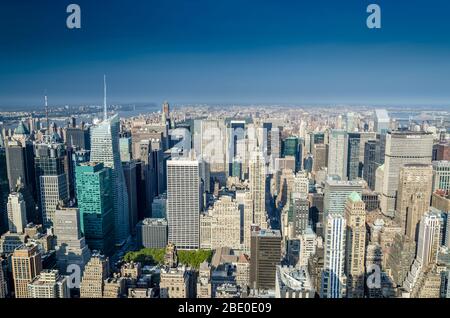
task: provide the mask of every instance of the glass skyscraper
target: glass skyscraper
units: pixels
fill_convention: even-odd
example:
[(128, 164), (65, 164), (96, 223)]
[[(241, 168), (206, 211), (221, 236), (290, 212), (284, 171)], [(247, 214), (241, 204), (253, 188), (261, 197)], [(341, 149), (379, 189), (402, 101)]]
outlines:
[(120, 123), (117, 113), (109, 118), (105, 118), (101, 121), (95, 123), (91, 130), (91, 162), (102, 162), (104, 166), (112, 169), (112, 182), (113, 204), (115, 227), (115, 241), (117, 245), (121, 245), (126, 241), (130, 234), (129, 225), (129, 216), (128, 197), (125, 180), (120, 157), (119, 142), (119, 137)]
[(91, 250), (98, 250), (107, 255), (111, 255), (114, 249), (114, 225), (112, 181), (112, 172), (110, 168), (104, 167), (103, 163), (94, 163), (82, 163), (76, 167), (76, 189), (78, 201), (78, 207), (80, 211), (80, 227), (82, 232), (86, 239), (88, 245)]

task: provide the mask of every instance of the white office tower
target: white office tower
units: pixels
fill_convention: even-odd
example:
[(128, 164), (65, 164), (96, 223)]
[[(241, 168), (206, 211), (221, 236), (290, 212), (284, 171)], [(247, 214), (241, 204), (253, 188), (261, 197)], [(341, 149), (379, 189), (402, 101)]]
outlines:
[(211, 178), (217, 178), (224, 185), (226, 181), (225, 171), (226, 173), (226, 128), (224, 120), (194, 120), (194, 148), (198, 157), (208, 164)]
[(314, 298), (315, 291), (312, 285), (311, 279), (309, 275), (307, 267), (290, 267), (278, 265), (276, 267), (275, 298)]
[(416, 257), (406, 278), (403, 283), (403, 287), (407, 292), (411, 293), (422, 275), (424, 271), (428, 270), (430, 265), (432, 265), (436, 263), (439, 248), (441, 240), (441, 227), (443, 221), (439, 211), (430, 207), (430, 211), (423, 215), (420, 223)]
[(12, 233), (17, 233), (22, 234), (27, 224), (26, 211), (26, 204), (21, 193), (11, 193), (8, 197), (7, 207), (9, 231)]
[(324, 262), (324, 266), (322, 274), (322, 279), (321, 298), (342, 298), (345, 296), (346, 284), (346, 278), (344, 273), (345, 257), (346, 222), (344, 217), (340, 214), (328, 214), (326, 221), (325, 235)]
[(436, 262), (438, 251), (440, 245), (441, 239), (440, 235), (441, 233), (441, 228), (443, 220), (439, 211), (433, 208), (430, 208), (430, 211), (425, 214), (422, 218), (420, 222), (418, 241), (417, 252), (416, 258), (425, 266)]
[(341, 180), (346, 180), (347, 176), (347, 159), (348, 155), (347, 152), (348, 147), (347, 140), (347, 132), (343, 130), (338, 130), (334, 129), (329, 132), (329, 140), (328, 163), (328, 175), (333, 176), (339, 176)]
[(380, 134), (386, 134), (388, 131), (390, 127), (390, 119), (388, 114), (386, 110), (384, 109), (376, 109), (375, 112), (374, 127), (374, 131)]
[(129, 216), (128, 195), (126, 187), (125, 179), (120, 157), (119, 144), (119, 136), (120, 122), (117, 114), (109, 118), (106, 117), (101, 121), (94, 122), (94, 124), (91, 128), (91, 162), (99, 162), (112, 169), (113, 201), (115, 227), (115, 241), (117, 245), (121, 245), (126, 241), (130, 234), (129, 227)]
[(354, 192), (362, 196), (363, 184), (365, 183), (362, 181), (338, 181), (330, 179), (325, 181), (324, 198), (324, 215), (335, 213), (343, 215), (345, 210), (345, 205), (350, 194)]
[(265, 160), (262, 152), (258, 151), (251, 152), (250, 157), (249, 168), (250, 190), (254, 202), (253, 207), (253, 222), (261, 227), (261, 229), (267, 229), (268, 227), (266, 211), (265, 207), (266, 191), (266, 169)]
[(399, 181), (399, 176), (401, 168), (407, 164), (431, 164), (433, 141), (432, 133), (404, 131), (387, 132), (386, 141), (385, 157), (383, 181), (380, 206), (382, 213), (388, 216), (394, 216), (395, 206), (397, 196)]
[(200, 227), (201, 191), (200, 164), (198, 160), (190, 159), (181, 157), (167, 161), (167, 216), (169, 231), (169, 236), (168, 241), (176, 245), (177, 249), (198, 249), (200, 245)]
[(80, 268), (83, 273), (85, 266), (90, 259), (91, 253), (85, 241), (85, 238), (81, 236), (80, 221), (80, 213), (78, 208), (70, 208), (60, 207), (56, 210), (54, 225), (54, 233), (56, 237), (56, 254), (57, 266), (60, 273), (65, 274), (72, 272), (70, 266), (76, 266)]

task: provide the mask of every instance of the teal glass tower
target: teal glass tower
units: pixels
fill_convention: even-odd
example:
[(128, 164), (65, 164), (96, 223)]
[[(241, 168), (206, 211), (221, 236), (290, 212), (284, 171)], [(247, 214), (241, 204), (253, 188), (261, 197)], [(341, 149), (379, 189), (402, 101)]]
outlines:
[(285, 139), (283, 145), (283, 157), (289, 156), (293, 156), (295, 159), (295, 163), (296, 171), (302, 170), (301, 169), (301, 150), (299, 140), (299, 138), (295, 137), (292, 136)]
[(110, 168), (106, 167), (101, 163), (88, 162), (90, 163), (82, 163), (76, 167), (75, 173), (76, 179), (76, 189), (78, 201), (78, 207), (80, 211), (80, 227), (90, 249), (100, 251), (104, 254), (110, 256), (114, 251), (114, 219), (113, 204), (112, 181), (112, 173)]

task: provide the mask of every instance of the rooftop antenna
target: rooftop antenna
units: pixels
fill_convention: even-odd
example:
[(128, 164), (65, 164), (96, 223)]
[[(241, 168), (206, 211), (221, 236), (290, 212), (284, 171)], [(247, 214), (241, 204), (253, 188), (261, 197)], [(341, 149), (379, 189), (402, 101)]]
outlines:
[(106, 75), (104, 75), (104, 120), (107, 120), (107, 108), (106, 95), (107, 91), (106, 82)]
[(47, 132), (48, 136), (50, 133), (50, 125), (49, 121), (48, 106), (48, 102), (47, 93), (45, 93), (45, 108), (46, 116)]

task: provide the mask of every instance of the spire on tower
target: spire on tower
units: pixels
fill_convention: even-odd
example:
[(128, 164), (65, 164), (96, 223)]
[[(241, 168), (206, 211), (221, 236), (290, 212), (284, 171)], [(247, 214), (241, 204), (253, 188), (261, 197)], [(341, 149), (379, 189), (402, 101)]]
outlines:
[(45, 107), (46, 117), (47, 131), (47, 135), (51, 134), (50, 133), (49, 115), (48, 112), (48, 101), (47, 94), (45, 94)]
[(107, 90), (106, 83), (106, 75), (104, 75), (104, 106), (103, 104), (104, 108), (104, 120), (107, 120), (107, 109), (106, 94)]

